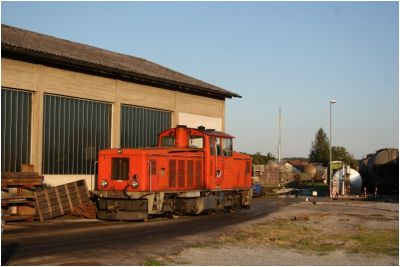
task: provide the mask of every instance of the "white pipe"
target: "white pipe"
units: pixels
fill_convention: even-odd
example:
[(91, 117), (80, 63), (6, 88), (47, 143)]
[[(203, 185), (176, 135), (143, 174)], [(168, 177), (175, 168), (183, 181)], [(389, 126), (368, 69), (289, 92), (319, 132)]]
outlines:
[(98, 163), (98, 161), (95, 161), (93, 167), (93, 174), (91, 172), (91, 180), (90, 178), (91, 182), (91, 187), (92, 189), (90, 190), (95, 190), (95, 182), (93, 178), (92, 179), (92, 175), (94, 175), (94, 179), (95, 178), (95, 174), (96, 166)]

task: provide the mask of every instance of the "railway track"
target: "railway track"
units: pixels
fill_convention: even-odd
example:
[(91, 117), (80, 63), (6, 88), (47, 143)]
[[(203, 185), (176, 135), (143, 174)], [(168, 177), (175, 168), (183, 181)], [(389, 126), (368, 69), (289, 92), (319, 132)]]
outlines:
[[(35, 223), (29, 227), (19, 230), (5, 231), (2, 237), (2, 265), (51, 265), (64, 263), (70, 265), (82, 265), (86, 262), (92, 265), (112, 265), (123, 264), (118, 262), (118, 258), (126, 260), (125, 265), (137, 265), (147, 255), (161, 253), (173, 253), (194, 240), (222, 230), (225, 227), (242, 223), (265, 216), (283, 206), (289, 205), (296, 200), (284, 198), (280, 199), (257, 198), (250, 209), (239, 210), (234, 213), (219, 212), (213, 216), (184, 216), (177, 220), (165, 219), (156, 219), (145, 222), (115, 222), (93, 221), (86, 222), (82, 221), (63, 223), (52, 223), (47, 229), (45, 224)], [(108, 254), (112, 256), (103, 257)]]

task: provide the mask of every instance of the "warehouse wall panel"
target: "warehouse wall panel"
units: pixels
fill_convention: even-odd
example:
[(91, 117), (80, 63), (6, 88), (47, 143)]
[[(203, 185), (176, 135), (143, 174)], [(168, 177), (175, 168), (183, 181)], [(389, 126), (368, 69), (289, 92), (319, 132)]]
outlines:
[(93, 173), (93, 167), (94, 163), (97, 159), (98, 151), (105, 148), (110, 148), (111, 132), (111, 104), (80, 99), (50, 95), (45, 95), (44, 104), (43, 145), (43, 161), (42, 165), (44, 174), (88, 174)]
[(63, 95), (81, 98), (87, 98), (101, 101), (114, 102), (115, 98), (116, 84), (115, 80), (91, 75), (70, 71), (63, 70), (49, 67), (45, 67), (43, 70), (43, 75), (41, 87), (47, 93)]
[(180, 112), (179, 115), (179, 124), (184, 125), (188, 126), (186, 127), (196, 128), (200, 126), (203, 126), (208, 129), (214, 129), (218, 131), (222, 131), (223, 127), (222, 118), (213, 117), (197, 115), (186, 113)]
[(15, 88), (32, 91), (36, 91), (37, 85), (37, 78), (39, 65), (27, 63), (20, 61), (2, 58), (1, 67), (2, 71), (1, 76), (2, 87)]
[(195, 114), (207, 116), (212, 117), (224, 117), (224, 111), (225, 101), (221, 100), (213, 99), (205, 97), (186, 94), (178, 92), (176, 100), (177, 104), (176, 110), (180, 112)]
[(163, 89), (156, 88), (144, 85), (137, 84), (120, 81), (118, 83), (120, 99), (121, 103), (127, 104), (158, 109), (169, 110), (175, 110), (175, 104), (176, 96), (175, 92)]
[(157, 137), (160, 132), (171, 127), (171, 112), (144, 108), (126, 105), (121, 105), (121, 143), (121, 147), (138, 147), (155, 146), (157, 143)]

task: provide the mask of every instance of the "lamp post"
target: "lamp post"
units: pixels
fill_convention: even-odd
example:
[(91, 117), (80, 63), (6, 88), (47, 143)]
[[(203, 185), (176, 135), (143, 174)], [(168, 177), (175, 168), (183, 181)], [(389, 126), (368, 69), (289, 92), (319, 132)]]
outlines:
[(332, 104), (335, 104), (336, 102), (336, 100), (330, 100), (330, 129), (329, 146), (329, 167), (329, 186), (330, 196), (332, 199), (332, 177), (333, 179), (332, 170), (332, 133)]

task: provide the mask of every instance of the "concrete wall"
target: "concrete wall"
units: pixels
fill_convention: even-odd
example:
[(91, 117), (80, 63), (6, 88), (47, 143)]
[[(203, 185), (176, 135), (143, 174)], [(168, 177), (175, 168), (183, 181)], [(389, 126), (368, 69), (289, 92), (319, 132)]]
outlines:
[[(41, 172), (43, 132), (43, 104), (44, 94), (53, 94), (108, 102), (112, 104), (112, 122), (111, 147), (120, 147), (120, 110), (121, 104), (125, 104), (171, 111), (172, 117), (171, 127), (180, 124), (189, 123), (191, 127), (205, 120), (201, 125), (214, 125), (216, 129), (225, 130), (225, 101), (204, 97), (143, 85), (137, 84), (70, 71), (14, 60), (2, 58), (2, 73), (1, 78), (2, 87), (24, 90), (33, 92), (32, 103), (31, 156), (31, 162), (35, 167), (35, 171)], [(81, 179), (86, 179), (88, 186), (92, 188), (92, 182), (89, 175), (45, 175), (45, 182), (53, 185), (57, 185)]]

